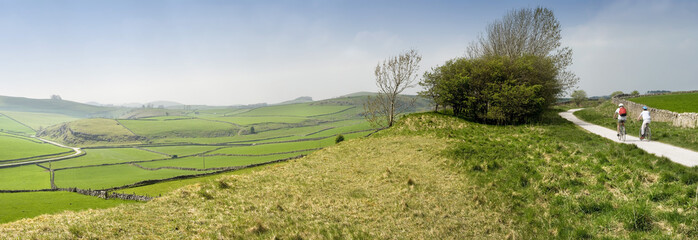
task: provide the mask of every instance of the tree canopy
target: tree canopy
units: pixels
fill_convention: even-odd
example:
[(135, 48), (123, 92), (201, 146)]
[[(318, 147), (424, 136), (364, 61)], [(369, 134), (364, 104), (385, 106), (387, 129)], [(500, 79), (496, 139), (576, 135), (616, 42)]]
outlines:
[(557, 72), (555, 77), (561, 87), (559, 94), (564, 94), (578, 82), (576, 75), (567, 69), (572, 63), (572, 48), (561, 46), (561, 27), (552, 10), (546, 8), (538, 7), (534, 9), (526, 8), (511, 11), (502, 18), (495, 21), (487, 26), (485, 33), (479, 36), (479, 38), (468, 47), (468, 58), (476, 58), (487, 56), (504, 56), (515, 58), (530, 55), (552, 59)]
[(434, 101), (438, 104), (451, 107), (455, 115), (459, 115), (483, 122), (501, 124), (525, 122), (539, 116), (543, 110), (556, 101), (555, 97), (560, 90), (560, 85), (555, 79), (556, 73), (554, 64), (550, 58), (528, 55), (517, 58), (513, 58), (505, 56), (487, 56), (473, 59), (465, 58), (460, 58), (448, 61), (443, 65), (432, 70), (422, 81), (431, 81), (434, 87), (428, 90), (434, 93)]

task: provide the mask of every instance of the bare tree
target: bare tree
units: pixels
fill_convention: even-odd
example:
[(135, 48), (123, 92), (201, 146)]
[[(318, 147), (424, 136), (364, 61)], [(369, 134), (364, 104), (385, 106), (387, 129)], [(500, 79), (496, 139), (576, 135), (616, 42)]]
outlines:
[(409, 87), (413, 87), (413, 83), (416, 79), (420, 61), (423, 57), (415, 50), (411, 49), (398, 56), (387, 59), (377, 65), (375, 70), (376, 84), (379, 89), (378, 95), (374, 97), (369, 97), (367, 101), (364, 105), (366, 119), (374, 126), (383, 127), (391, 127), (394, 123), (397, 116), (406, 110), (409, 104), (399, 99), (399, 94)]
[(470, 44), (467, 54), (469, 58), (475, 58), (489, 55), (506, 56), (513, 58), (521, 57), (528, 54), (543, 57), (547, 57), (552, 58), (557, 69), (557, 80), (562, 90), (559, 94), (564, 94), (571, 90), (578, 81), (578, 77), (573, 73), (567, 69), (572, 63), (572, 51), (570, 47), (561, 47), (561, 26), (559, 22), (555, 17), (553, 11), (546, 8), (538, 7), (534, 9), (527, 8), (511, 11), (501, 19), (494, 22), (487, 26), (485, 34), (479, 36), (478, 40)]

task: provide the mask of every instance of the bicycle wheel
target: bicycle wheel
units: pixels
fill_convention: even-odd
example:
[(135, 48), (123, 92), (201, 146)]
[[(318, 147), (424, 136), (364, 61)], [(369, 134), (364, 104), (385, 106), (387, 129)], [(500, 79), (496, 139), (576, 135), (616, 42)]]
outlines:
[(646, 138), (649, 143), (650, 139), (652, 139), (652, 130), (650, 130), (650, 126), (648, 124), (646, 128), (645, 126), (645, 140)]
[(621, 129), (620, 138), (621, 141), (625, 141), (626, 139), (626, 133), (625, 126), (623, 125), (621, 125)]

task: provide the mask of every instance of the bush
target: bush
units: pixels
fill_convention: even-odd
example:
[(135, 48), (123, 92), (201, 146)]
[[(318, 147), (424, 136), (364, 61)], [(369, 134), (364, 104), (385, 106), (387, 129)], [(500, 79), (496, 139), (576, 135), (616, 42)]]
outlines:
[(336, 144), (345, 140), (344, 136), (340, 134), (341, 135), (337, 135), (335, 139), (335, 142)]
[(482, 122), (502, 124), (522, 123), (540, 117), (547, 108), (556, 101), (556, 97), (562, 90), (561, 84), (556, 80), (557, 71), (552, 59), (530, 55), (526, 55), (515, 59), (503, 56), (488, 56), (474, 59), (462, 58), (448, 61), (443, 66), (433, 69), (433, 73), (426, 74), (422, 84), (431, 88), (427, 90), (432, 96), (437, 104), (451, 107), (455, 115), (462, 116)]

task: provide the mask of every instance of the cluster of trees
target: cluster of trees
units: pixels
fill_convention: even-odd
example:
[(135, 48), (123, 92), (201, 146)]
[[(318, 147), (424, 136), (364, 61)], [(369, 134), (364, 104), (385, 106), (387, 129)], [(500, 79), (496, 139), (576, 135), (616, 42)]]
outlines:
[[(426, 72), (419, 83), (425, 90), (418, 94), (432, 100), (437, 111), (441, 105), (452, 109), (454, 114), (483, 122), (501, 124), (513, 124), (525, 122), (537, 118), (552, 104), (556, 102), (556, 98), (569, 90), (577, 83), (578, 79), (575, 74), (567, 70), (572, 61), (572, 52), (570, 48), (561, 46), (561, 27), (551, 10), (539, 7), (535, 9), (522, 9), (513, 11), (488, 26), (485, 33), (469, 46), (467, 56), (450, 60), (445, 63)], [(375, 67), (376, 83), (379, 88), (379, 94), (364, 105), (367, 119), (375, 125), (391, 127), (402, 106), (397, 96), (405, 89), (412, 86), (421, 57), (416, 51), (411, 50), (401, 55), (389, 59)]]
[(513, 58), (506, 56), (489, 55), (477, 58), (462, 58), (451, 60), (429, 72), (425, 73), (420, 83), (426, 90), (421, 94), (432, 99), (436, 105), (448, 106), (452, 109), (454, 114), (481, 121), (500, 124), (523, 122), (533, 117), (540, 115), (545, 108), (555, 102), (556, 96), (561, 90), (562, 86), (555, 78), (557, 74), (553, 61), (548, 58), (530, 55)]
[(571, 63), (571, 49), (560, 46), (560, 25), (550, 10), (541, 7), (534, 9), (523, 9), (510, 12), (504, 18), (489, 25), (485, 34), (469, 47), (468, 56), (451, 60), (425, 73), (419, 83), (425, 90), (419, 94), (434, 101), (436, 111), (440, 105), (451, 108), (455, 114), (483, 122), (502, 124), (512, 124), (525, 122), (540, 116), (544, 110), (556, 101), (556, 97), (562, 94), (575, 85), (579, 78), (566, 69)]

